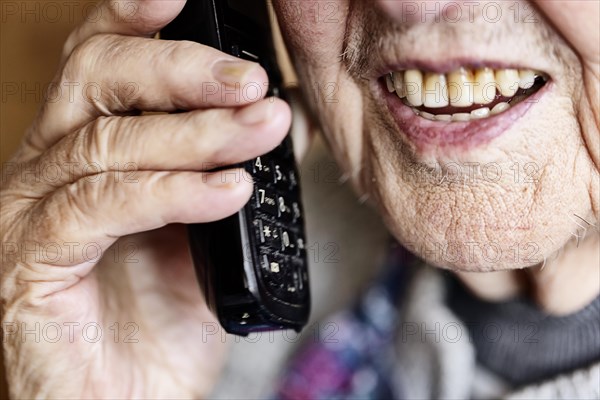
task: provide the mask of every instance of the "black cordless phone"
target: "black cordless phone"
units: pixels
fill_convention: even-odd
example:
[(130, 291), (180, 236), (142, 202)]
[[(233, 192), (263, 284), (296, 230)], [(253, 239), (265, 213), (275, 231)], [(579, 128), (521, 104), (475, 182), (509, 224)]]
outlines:
[[(308, 320), (310, 309), (310, 299), (303, 215), (298, 176), (290, 135), (272, 152), (242, 164), (254, 179), (254, 193), (249, 201), (240, 212), (223, 220), (212, 223), (189, 225), (190, 246), (198, 278), (208, 305), (217, 316), (226, 332), (244, 336), (252, 332), (279, 329), (301, 330)], [(213, 47), (234, 56), (260, 63), (269, 75), (269, 96), (285, 97), (281, 87), (282, 80), (275, 56), (266, 0), (188, 0), (180, 15), (161, 31), (161, 38), (173, 40), (191, 40)]]

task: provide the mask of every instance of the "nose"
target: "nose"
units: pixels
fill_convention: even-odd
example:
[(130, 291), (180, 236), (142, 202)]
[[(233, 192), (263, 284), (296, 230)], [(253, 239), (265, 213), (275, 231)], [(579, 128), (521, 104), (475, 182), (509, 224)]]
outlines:
[(377, 2), (384, 11), (398, 22), (407, 23), (416, 23), (421, 22), (446, 20), (455, 21), (461, 19), (463, 13), (471, 9), (476, 3), (472, 1), (450, 0), (425, 0), (421, 1), (407, 0), (377, 0)]

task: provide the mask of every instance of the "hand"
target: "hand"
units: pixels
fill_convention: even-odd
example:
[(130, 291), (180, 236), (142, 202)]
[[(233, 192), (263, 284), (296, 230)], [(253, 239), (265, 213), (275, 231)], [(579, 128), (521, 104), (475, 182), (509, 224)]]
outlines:
[[(4, 355), (11, 395), (15, 398), (104, 398), (201, 397), (207, 394), (218, 374), (223, 354), (221, 335), (203, 335), (204, 323), (215, 323), (203, 302), (190, 260), (184, 225), (177, 224), (218, 220), (237, 211), (247, 202), (252, 190), (251, 179), (241, 170), (213, 173), (201, 172), (214, 166), (244, 161), (271, 150), (283, 139), (290, 125), (290, 109), (282, 100), (221, 96), (225, 84), (256, 82), (263, 88), (268, 76), (257, 64), (242, 62), (208, 47), (189, 42), (173, 42), (151, 39), (153, 34), (175, 17), (184, 5), (182, 0), (122, 2), (111, 0), (100, 4), (101, 20), (82, 24), (68, 39), (54, 87), (74, 89), (72, 97), (66, 90), (45, 103), (26, 135), (16, 156), (4, 167), (1, 192), (0, 231), (2, 242), (1, 287)], [(139, 111), (171, 112), (179, 109), (190, 110), (186, 113), (139, 115)], [(220, 89), (209, 95), (206, 83)], [(135, 4), (135, 12), (121, 12)]]

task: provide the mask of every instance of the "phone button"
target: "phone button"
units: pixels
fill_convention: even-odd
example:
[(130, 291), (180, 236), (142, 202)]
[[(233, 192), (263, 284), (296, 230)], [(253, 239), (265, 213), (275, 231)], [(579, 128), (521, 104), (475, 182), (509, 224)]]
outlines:
[(276, 249), (280, 248), (280, 244), (281, 242), (279, 228), (275, 225), (264, 220), (260, 218), (254, 219), (254, 225), (256, 230), (257, 238), (259, 237), (260, 243), (271, 248)]
[(296, 174), (296, 171), (293, 169), (289, 171), (289, 175), (290, 189), (292, 190), (296, 190), (298, 186), (298, 182)]
[(274, 175), (275, 185), (279, 188), (288, 190), (290, 187), (290, 179), (285, 167), (280, 164), (275, 162), (273, 165), (274, 171)]
[(272, 162), (269, 157), (265, 156), (260, 156), (252, 161), (252, 167), (253, 175), (258, 179), (266, 183), (273, 183), (275, 174), (274, 169)]
[(276, 217), (279, 215), (278, 211), (280, 207), (279, 201), (277, 195), (270, 189), (262, 185), (257, 184), (255, 187), (255, 200), (258, 210)]
[(278, 257), (271, 254), (261, 254), (261, 272), (264, 279), (265, 285), (269, 292), (280, 298), (285, 294), (286, 275), (289, 268), (287, 260), (283, 257)]
[(292, 202), (292, 207), (293, 221), (297, 221), (301, 219), (302, 217), (302, 211), (300, 206), (298, 202)]
[(298, 251), (297, 243), (295, 234), (289, 230), (283, 228), (280, 230), (281, 244), (281, 251), (285, 254), (296, 255)]
[(286, 198), (282, 196), (278, 196), (277, 201), (278, 208), (280, 216), (282, 221), (287, 222), (292, 222), (294, 219), (294, 212), (293, 207), (291, 207), (289, 202)]

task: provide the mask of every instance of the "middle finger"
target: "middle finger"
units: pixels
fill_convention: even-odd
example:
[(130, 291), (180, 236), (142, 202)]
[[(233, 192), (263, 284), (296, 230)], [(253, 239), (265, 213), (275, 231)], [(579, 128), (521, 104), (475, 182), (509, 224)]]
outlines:
[[(38, 196), (42, 196), (54, 189), (89, 175), (112, 171), (130, 172), (135, 170), (170, 171), (207, 171), (223, 165), (230, 165), (256, 157), (271, 150), (281, 142), (288, 131), (291, 121), (291, 112), (289, 107), (282, 99), (270, 98), (235, 110), (227, 109), (201, 110), (175, 114), (100, 118), (64, 138), (37, 159), (29, 162), (25, 170), (43, 171), (37, 175), (25, 176), (36, 181), (24, 182), (26, 188), (35, 185)], [(52, 179), (40, 180), (40, 176), (47, 176)]]

